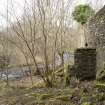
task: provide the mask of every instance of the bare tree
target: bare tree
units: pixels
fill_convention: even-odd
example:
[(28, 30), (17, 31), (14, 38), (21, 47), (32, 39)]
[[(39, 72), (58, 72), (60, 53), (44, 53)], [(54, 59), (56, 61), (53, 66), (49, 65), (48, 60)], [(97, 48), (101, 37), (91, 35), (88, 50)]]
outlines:
[[(69, 0), (68, 1), (67, 5), (65, 5), (64, 0), (54, 0), (56, 1), (48, 0), (31, 0), (31, 5), (25, 0), (24, 12), (22, 17), (18, 17), (15, 12), (14, 10), (13, 3), (12, 6), (12, 15), (14, 19), (15, 17), (16, 22), (14, 22), (14, 23), (8, 20), (10, 26), (9, 31), (9, 36), (7, 39), (19, 49), (23, 54), (26, 60), (28, 66), (30, 63), (34, 65), (34, 72), (36, 72), (41, 76), (45, 83), (47, 87), (52, 87), (54, 79), (54, 73), (57, 67), (56, 62), (56, 57), (59, 55), (61, 58), (61, 66), (64, 66), (64, 53), (67, 45), (66, 40), (69, 39), (64, 36), (70, 37), (66, 35), (69, 33), (69, 25), (68, 21), (69, 9), (70, 4)], [(40, 70), (38, 66), (37, 56), (38, 57), (40, 57), (43, 64), (43, 70)], [(50, 67), (51, 63), (54, 66)], [(31, 73), (31, 77), (32, 79), (32, 75)], [(10, 11), (9, 12), (11, 15)]]

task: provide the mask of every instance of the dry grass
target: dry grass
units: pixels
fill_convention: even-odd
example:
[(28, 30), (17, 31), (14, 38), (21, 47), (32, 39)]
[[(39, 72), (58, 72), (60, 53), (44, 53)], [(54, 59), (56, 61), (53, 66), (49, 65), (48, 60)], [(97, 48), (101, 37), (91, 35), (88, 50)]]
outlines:
[(100, 91), (100, 86), (97, 87), (97, 86), (96, 82), (82, 82), (79, 86), (78, 88), (77, 85), (71, 85), (68, 87), (61, 86), (50, 88), (40, 87), (39, 85), (33, 86), (28, 87), (22, 86), (21, 85), (17, 87), (16, 86), (6, 87), (4, 83), (0, 83), (0, 105), (104, 105), (105, 100), (105, 96), (103, 91)]

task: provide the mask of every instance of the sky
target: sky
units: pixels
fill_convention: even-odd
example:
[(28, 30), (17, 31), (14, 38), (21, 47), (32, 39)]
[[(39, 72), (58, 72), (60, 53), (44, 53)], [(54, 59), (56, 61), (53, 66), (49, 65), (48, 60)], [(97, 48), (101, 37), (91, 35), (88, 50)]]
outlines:
[[(11, 3), (14, 5), (14, 9), (17, 15), (19, 14), (20, 16), (22, 14), (22, 10), (21, 12), (23, 5), (24, 7), (24, 0), (0, 0), (0, 27), (7, 25), (6, 24), (6, 17), (4, 16), (7, 16), (7, 1), (9, 5), (8, 8), (13, 8), (12, 7), (11, 5), (10, 7)], [(10, 9), (10, 10), (11, 10), (12, 9)]]
[[(9, 4), (11, 4), (11, 1), (14, 6), (14, 9), (17, 15), (22, 15), (23, 12), (22, 9), (24, 6), (24, 0), (5, 0), (0, 0), (0, 27), (4, 26), (5, 28), (6, 23), (6, 19), (3, 17), (6, 16), (7, 12), (7, 1), (8, 1)], [(97, 11), (105, 5), (105, 0), (71, 0), (71, 8), (70, 6), (71, 12), (73, 10), (76, 5), (83, 4), (89, 4), (91, 6), (93, 6), (91, 7)], [(65, 0), (66, 3), (68, 0)], [(11, 8), (11, 6), (8, 7)], [(29, 1), (31, 0), (26, 0)]]

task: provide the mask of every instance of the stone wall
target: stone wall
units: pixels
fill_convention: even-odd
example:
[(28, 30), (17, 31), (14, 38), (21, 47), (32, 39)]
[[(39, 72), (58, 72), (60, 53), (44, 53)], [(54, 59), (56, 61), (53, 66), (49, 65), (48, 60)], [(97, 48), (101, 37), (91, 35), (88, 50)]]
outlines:
[(95, 47), (97, 50), (97, 75), (102, 71), (104, 70), (105, 58), (105, 6), (94, 15), (96, 16), (94, 16), (89, 20), (88, 25), (88, 30), (90, 34), (88, 34), (88, 38), (89, 36), (88, 41), (89, 47), (92, 46), (90, 47)]
[(74, 56), (74, 60), (75, 72), (74, 72), (76, 77), (82, 80), (89, 80), (97, 78), (96, 77), (96, 49), (88, 48), (80, 48), (82, 49), (77, 49), (74, 54), (75, 58)]

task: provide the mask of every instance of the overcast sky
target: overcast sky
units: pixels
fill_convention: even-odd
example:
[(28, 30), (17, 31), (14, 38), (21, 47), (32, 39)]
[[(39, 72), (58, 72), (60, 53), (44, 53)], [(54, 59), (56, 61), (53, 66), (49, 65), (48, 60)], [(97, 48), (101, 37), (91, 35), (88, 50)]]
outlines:
[[(105, 5), (105, 0), (72, 0), (71, 7), (70, 9), (73, 10), (74, 7), (79, 4), (85, 4), (86, 3), (92, 6), (93, 8), (93, 9), (97, 10), (97, 11)], [(6, 15), (7, 11), (6, 13), (7, 9), (7, 0), (0, 0), (0, 22), (0, 26), (4, 25), (5, 27), (6, 22), (4, 18), (3, 20), (3, 17), (1, 15)], [(11, 2), (12, 1), (14, 6), (14, 4), (15, 4), (14, 8), (15, 6), (15, 11), (17, 15), (22, 15), (22, 7), (24, 7), (24, 0), (9, 0), (8, 1), (10, 5)], [(10, 6), (8, 7), (11, 8)], [(66, 1), (68, 0), (64, 0)]]

